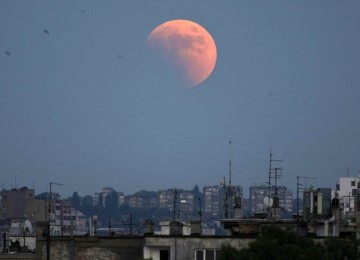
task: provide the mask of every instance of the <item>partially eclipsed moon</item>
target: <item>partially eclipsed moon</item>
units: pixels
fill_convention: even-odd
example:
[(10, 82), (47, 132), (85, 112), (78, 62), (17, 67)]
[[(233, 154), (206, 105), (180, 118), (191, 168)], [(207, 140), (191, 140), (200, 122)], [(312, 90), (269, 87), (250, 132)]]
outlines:
[(150, 34), (147, 39), (147, 44), (149, 47), (159, 51), (176, 69), (180, 73), (181, 79), (186, 86), (192, 87), (201, 83), (209, 77), (215, 66), (217, 58), (217, 52), (216, 45), (211, 35), (200, 25), (194, 22), (186, 20), (171, 20), (156, 27)]

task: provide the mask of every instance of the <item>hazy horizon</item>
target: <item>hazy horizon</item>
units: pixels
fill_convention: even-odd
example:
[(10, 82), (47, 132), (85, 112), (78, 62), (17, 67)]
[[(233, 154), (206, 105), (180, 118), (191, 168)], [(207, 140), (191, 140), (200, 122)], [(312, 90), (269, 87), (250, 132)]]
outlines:
[[(232, 184), (244, 186), (244, 191), (254, 183), (265, 183), (267, 179), (270, 148), (274, 158), (283, 161), (273, 166), (283, 168), (283, 176), (278, 183), (296, 191), (296, 176), (317, 177), (307, 185), (334, 188), (340, 176), (358, 176), (360, 168), (360, 13), (360, 1), (238, 1), (215, 2), (203, 1), (84, 1), (27, 1), (5, 0), (0, 3), (0, 121), (0, 165), (1, 183), (4, 188), (11, 188), (16, 177), (18, 186), (35, 186), (36, 191), (47, 191), (50, 181), (64, 184), (54, 190), (70, 196), (75, 190), (82, 196), (109, 186), (129, 194), (143, 189), (154, 190), (173, 187), (191, 189), (196, 184), (200, 186), (220, 184), (224, 176), (228, 179), (228, 160), (232, 160)], [(147, 48), (145, 42), (150, 32), (160, 24), (172, 19), (185, 19), (197, 22), (211, 34), (217, 46), (217, 62), (209, 78), (196, 87), (186, 88), (176, 80), (174, 71), (161, 65), (156, 54)]]

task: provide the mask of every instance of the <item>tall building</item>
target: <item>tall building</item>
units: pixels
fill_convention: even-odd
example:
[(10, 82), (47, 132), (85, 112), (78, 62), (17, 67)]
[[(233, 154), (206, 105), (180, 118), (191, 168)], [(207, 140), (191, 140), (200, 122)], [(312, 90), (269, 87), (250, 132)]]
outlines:
[(194, 194), (193, 191), (184, 190), (180, 189), (169, 189), (163, 190), (158, 191), (158, 208), (166, 208), (174, 213), (174, 206), (176, 211), (176, 217), (183, 219), (188, 219), (193, 215), (195, 208)]
[(35, 193), (34, 189), (28, 189), (27, 187), (23, 187), (19, 189), (3, 190), (0, 193), (1, 208), (2, 210), (1, 215), (1, 219), (21, 218), (25, 218), (26, 213), (25, 215), (26, 204), (28, 201), (36, 199), (35, 198)]
[(339, 178), (339, 182), (337, 186), (337, 195), (339, 199), (341, 209), (343, 214), (351, 214), (355, 212), (356, 210), (356, 206), (357, 190), (358, 184), (360, 181), (360, 176), (356, 177), (341, 177)]
[(68, 236), (72, 234), (75, 235), (82, 235), (88, 232), (86, 221), (86, 216), (76, 209), (71, 207), (71, 202), (66, 200), (61, 200), (51, 203), (50, 224), (50, 234), (53, 236)]
[(266, 201), (265, 198), (268, 197), (269, 192), (268, 187), (269, 186), (263, 185), (258, 185), (254, 186), (254, 185), (249, 188), (249, 202), (250, 214), (261, 213), (265, 213), (267, 210), (267, 205), (265, 205)]
[(187, 216), (189, 216), (193, 215), (195, 207), (194, 206), (195, 201), (194, 200), (194, 195), (193, 191), (181, 190), (179, 190), (178, 193), (178, 206), (180, 217), (183, 219), (187, 219)]
[(129, 207), (138, 208), (143, 208), (144, 206), (144, 198), (139, 196), (133, 195), (128, 195), (130, 196), (125, 196), (125, 204), (131, 206)]
[(118, 205), (119, 207), (123, 205), (125, 201), (125, 196), (123, 192), (117, 192), (118, 198)]
[(217, 185), (213, 186), (206, 186), (203, 188), (204, 204), (204, 208), (203, 212), (205, 217), (211, 217), (218, 218), (223, 217), (224, 198), (224, 190), (221, 186)]
[[(269, 192), (269, 187), (266, 185), (254, 185), (249, 188), (249, 194), (250, 214), (261, 213), (267, 213), (268, 208), (272, 206), (272, 202), (275, 195), (275, 186), (272, 186)], [(277, 186), (276, 191), (277, 189), (277, 195), (279, 199), (279, 207), (284, 210), (290, 213), (292, 212), (292, 207), (293, 195), (292, 191), (287, 189), (287, 187), (283, 186)]]
[(330, 217), (332, 215), (331, 208), (331, 188), (324, 188), (312, 189), (312, 188), (303, 191), (303, 214), (305, 219), (320, 218)]
[[(116, 191), (111, 187), (105, 187), (99, 192), (97, 192), (93, 194), (93, 206), (97, 206), (102, 205), (104, 208), (106, 205), (106, 197), (111, 193)], [(119, 194), (118, 195), (119, 197)]]
[(171, 210), (169, 211), (173, 211), (174, 205), (174, 201), (175, 189), (168, 189), (164, 190), (159, 190), (158, 192), (158, 196), (159, 208), (165, 208)]
[(125, 196), (125, 201), (123, 202), (131, 207), (144, 208), (157, 208), (158, 206), (158, 196), (156, 192), (151, 192), (143, 190), (131, 195)]

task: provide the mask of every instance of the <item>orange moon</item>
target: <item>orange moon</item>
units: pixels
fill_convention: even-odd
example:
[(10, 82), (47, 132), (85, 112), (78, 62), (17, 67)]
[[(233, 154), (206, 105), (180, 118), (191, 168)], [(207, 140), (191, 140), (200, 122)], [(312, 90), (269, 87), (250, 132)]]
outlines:
[(209, 32), (197, 23), (187, 20), (171, 20), (157, 26), (149, 35), (146, 42), (147, 46), (161, 53), (164, 58), (171, 63), (180, 76), (182, 82), (188, 87), (193, 87), (198, 85), (207, 79), (211, 74), (216, 64), (217, 56), (217, 50), (215, 42)]

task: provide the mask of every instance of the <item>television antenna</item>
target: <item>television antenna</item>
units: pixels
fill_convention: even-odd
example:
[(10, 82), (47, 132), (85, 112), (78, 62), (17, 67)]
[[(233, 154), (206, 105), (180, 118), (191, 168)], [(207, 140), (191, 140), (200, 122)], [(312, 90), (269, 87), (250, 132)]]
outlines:
[(301, 176), (297, 176), (297, 219), (299, 222), (299, 191), (305, 189), (306, 187), (305, 185), (305, 188), (303, 187), (304, 185), (300, 183), (300, 179), (306, 179), (304, 180), (311, 179), (318, 179), (314, 177)]

